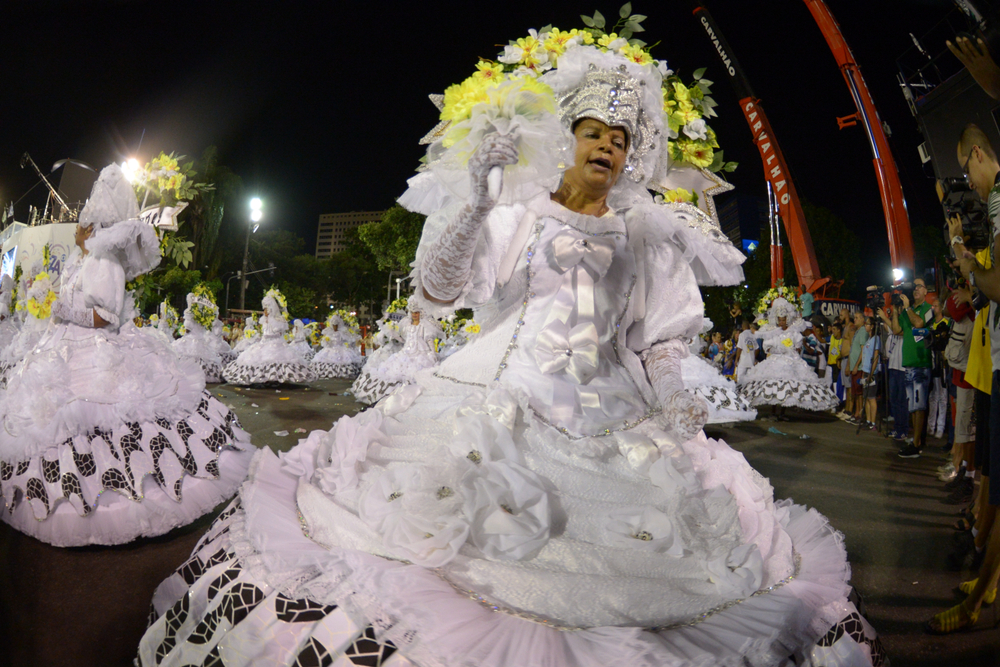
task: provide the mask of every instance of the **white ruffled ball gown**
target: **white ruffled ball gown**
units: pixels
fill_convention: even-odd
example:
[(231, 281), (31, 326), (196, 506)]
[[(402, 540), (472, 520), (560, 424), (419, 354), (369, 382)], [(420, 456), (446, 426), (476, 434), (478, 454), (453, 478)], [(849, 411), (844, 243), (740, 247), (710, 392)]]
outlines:
[(691, 353), (681, 361), (681, 370), (685, 388), (703, 398), (709, 406), (709, 424), (729, 423), (739, 421), (752, 421), (756, 419), (757, 412), (740, 392), (736, 383), (723, 375), (717, 367), (699, 354), (705, 346), (705, 341), (698, 336), (689, 347)]
[(231, 346), (225, 339), (223, 332), (223, 326), (221, 320), (214, 320), (212, 331), (212, 342), (221, 360), (221, 365), (223, 368), (238, 356)]
[(336, 379), (354, 379), (358, 377), (364, 360), (358, 348), (358, 337), (347, 331), (341, 330), (339, 324), (337, 330), (327, 326), (322, 333), (321, 348), (312, 359), (310, 365), (319, 378)]
[[(475, 308), (482, 332), (438, 367), (427, 369), (372, 410), (339, 420), (329, 432), (316, 431), (280, 458), (262, 449), (239, 498), (208, 532), (189, 560), (155, 593), (153, 620), (139, 647), (141, 665), (197, 665), (223, 655), (227, 665), (323, 665), (366, 649), (404, 665), (576, 665), (776, 665), (803, 654), (833, 625), (855, 611), (847, 600), (850, 572), (842, 539), (819, 513), (788, 501), (774, 502), (771, 486), (725, 443), (700, 435), (684, 443), (661, 427), (658, 403), (637, 354), (659, 341), (693, 336), (701, 325), (701, 299), (690, 268), (672, 245), (636, 233), (672, 224), (668, 213), (638, 205), (623, 214), (596, 218), (567, 211), (544, 196), (525, 205), (497, 206), (486, 220), (473, 265), (479, 267), (454, 306)], [(416, 261), (448, 220), (444, 211), (428, 219)], [(513, 273), (505, 278), (498, 269), (512, 244)], [(525, 224), (524, 246), (510, 242)]]
[(827, 381), (818, 377), (815, 371), (801, 358), (802, 332), (809, 323), (800, 319), (793, 323), (786, 329), (775, 328), (768, 331), (761, 330), (766, 358), (744, 372), (739, 379), (739, 389), (753, 407), (765, 405), (795, 407), (811, 411), (827, 411), (835, 408), (840, 402)]
[(292, 339), (289, 343), (292, 349), (298, 353), (303, 362), (308, 365), (316, 354), (307, 340), (304, 326), (300, 320), (295, 320), (292, 335)]
[(299, 353), (285, 340), (284, 335), (288, 329), (288, 324), (280, 311), (266, 309), (260, 321), (262, 333), (259, 340), (246, 347), (223, 371), (224, 380), (231, 384), (243, 385), (273, 383), (307, 383), (316, 379), (316, 375), (304, 361)]
[[(31, 354), (15, 368), (0, 399), (0, 489), (4, 501), (3, 520), (22, 532), (57, 546), (126, 543), (138, 537), (159, 535), (199, 517), (233, 494), (245, 476), (254, 449), (235, 415), (207, 391), (199, 364), (178, 359), (166, 343), (137, 329), (124, 315), (131, 305), (126, 303), (125, 274), (119, 261), (129, 236), (142, 236), (141, 223), (133, 221), (99, 231), (88, 241), (89, 255), (75, 254), (64, 270), (60, 299), (79, 309), (93, 309), (110, 324), (103, 328), (89, 328), (66, 322), (52, 323)], [(155, 234), (143, 239), (156, 249)]]
[(185, 334), (173, 341), (172, 348), (179, 357), (191, 359), (199, 363), (203, 371), (206, 383), (222, 383), (222, 358), (218, 351), (217, 337), (200, 324), (186, 310), (185, 315)]
[(373, 404), (385, 397), (401, 385), (400, 381), (396, 380), (389, 381), (384, 379), (382, 370), (388, 361), (402, 350), (405, 343), (407, 333), (412, 326), (407, 314), (403, 313), (404, 318), (393, 321), (391, 314), (378, 321), (378, 330), (373, 341), (378, 347), (365, 358), (361, 371), (351, 388), (352, 395), (361, 403)]

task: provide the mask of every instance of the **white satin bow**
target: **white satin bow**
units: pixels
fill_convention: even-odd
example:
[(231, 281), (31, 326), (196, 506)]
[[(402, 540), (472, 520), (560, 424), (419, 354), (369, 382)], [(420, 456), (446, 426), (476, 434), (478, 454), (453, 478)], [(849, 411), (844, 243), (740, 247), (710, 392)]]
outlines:
[(608, 270), (612, 261), (616, 245), (612, 238), (584, 236), (570, 230), (563, 230), (552, 239), (552, 247), (554, 259), (561, 272), (565, 272), (582, 262), (586, 266), (596, 273), (598, 278), (602, 278)]
[(584, 384), (591, 378), (598, 368), (599, 358), (598, 332), (593, 322), (580, 323), (571, 329), (563, 322), (557, 320), (548, 324), (537, 336), (535, 348), (535, 360), (542, 373), (550, 374), (563, 371), (575, 378), (579, 384)]

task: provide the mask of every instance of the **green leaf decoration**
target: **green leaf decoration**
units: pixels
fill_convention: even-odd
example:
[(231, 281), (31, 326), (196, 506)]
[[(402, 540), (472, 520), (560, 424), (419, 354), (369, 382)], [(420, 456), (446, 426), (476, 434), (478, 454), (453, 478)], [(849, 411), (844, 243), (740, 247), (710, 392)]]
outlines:
[(697, 80), (701, 78), (705, 73), (708, 69), (704, 67), (698, 69), (693, 72), (692, 77)]
[(595, 20), (590, 17), (581, 14), (581, 19), (586, 26), (591, 28), (595, 27)]
[(604, 16), (600, 12), (595, 10), (595, 13), (593, 17), (594, 25), (599, 28), (604, 29), (606, 22)]
[(736, 162), (729, 162), (724, 165), (723, 170), (730, 173), (736, 170), (738, 163)]
[(622, 29), (619, 33), (619, 37), (626, 40), (630, 39), (632, 35), (632, 31), (627, 27)]
[(629, 20), (635, 22), (635, 23), (639, 23), (646, 19), (648, 17), (645, 15), (638, 14), (634, 14), (629, 17)]
[(632, 21), (627, 22), (625, 27), (630, 30), (634, 32), (644, 32), (644, 29), (639, 23)]
[(538, 30), (539, 34), (550, 32), (552, 30), (552, 26), (553, 25), (549, 24)]
[(628, 2), (620, 8), (620, 18), (628, 18), (631, 13), (631, 2)]

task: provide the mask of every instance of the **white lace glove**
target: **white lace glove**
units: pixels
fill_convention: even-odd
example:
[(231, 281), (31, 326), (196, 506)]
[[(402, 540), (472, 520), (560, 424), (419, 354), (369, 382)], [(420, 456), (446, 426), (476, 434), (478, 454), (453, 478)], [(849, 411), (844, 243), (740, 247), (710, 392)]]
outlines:
[(94, 313), (93, 309), (73, 308), (61, 300), (56, 300), (53, 304), (51, 310), (51, 315), (65, 322), (70, 322), (82, 327), (95, 328)]
[(663, 416), (665, 424), (685, 440), (692, 438), (700, 431), (708, 419), (708, 407), (706, 402), (701, 398), (684, 390), (683, 380), (681, 374), (680, 362), (688, 353), (688, 348), (682, 341), (675, 339), (668, 341), (657, 343), (643, 353), (646, 372), (663, 409)]
[(482, 222), (497, 203), (489, 196), (488, 175), (493, 167), (517, 163), (518, 155), (514, 138), (504, 135), (491, 134), (486, 137), (469, 160), (468, 166), (471, 182), (471, 194), (469, 202), (448, 225), (423, 258), (420, 268), (422, 285), (427, 294), (436, 300), (447, 303), (455, 300), (468, 280), (474, 253), (479, 238)]

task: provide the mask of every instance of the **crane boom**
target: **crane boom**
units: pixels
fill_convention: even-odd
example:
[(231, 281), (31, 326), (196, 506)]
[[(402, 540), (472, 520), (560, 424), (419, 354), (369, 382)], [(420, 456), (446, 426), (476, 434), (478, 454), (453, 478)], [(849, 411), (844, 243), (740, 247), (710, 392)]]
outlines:
[[(830, 281), (820, 279), (820, 273), (810, 234), (799, 198), (785, 160), (760, 101), (753, 93), (748, 80), (729, 46), (708, 10), (702, 4), (693, 11), (716, 49), (738, 97), (740, 106), (751, 130), (754, 142), (760, 153), (764, 168), (764, 173), (783, 221), (800, 287), (809, 292)], [(780, 242), (772, 231), (772, 287), (783, 275)]]
[(841, 70), (857, 109), (856, 113), (845, 118), (837, 118), (841, 129), (862, 122), (868, 136), (885, 216), (892, 264), (894, 269), (907, 269), (912, 273), (915, 266), (912, 235), (899, 175), (882, 123), (856, 61), (835, 19), (823, 0), (804, 0), (825, 38)]

